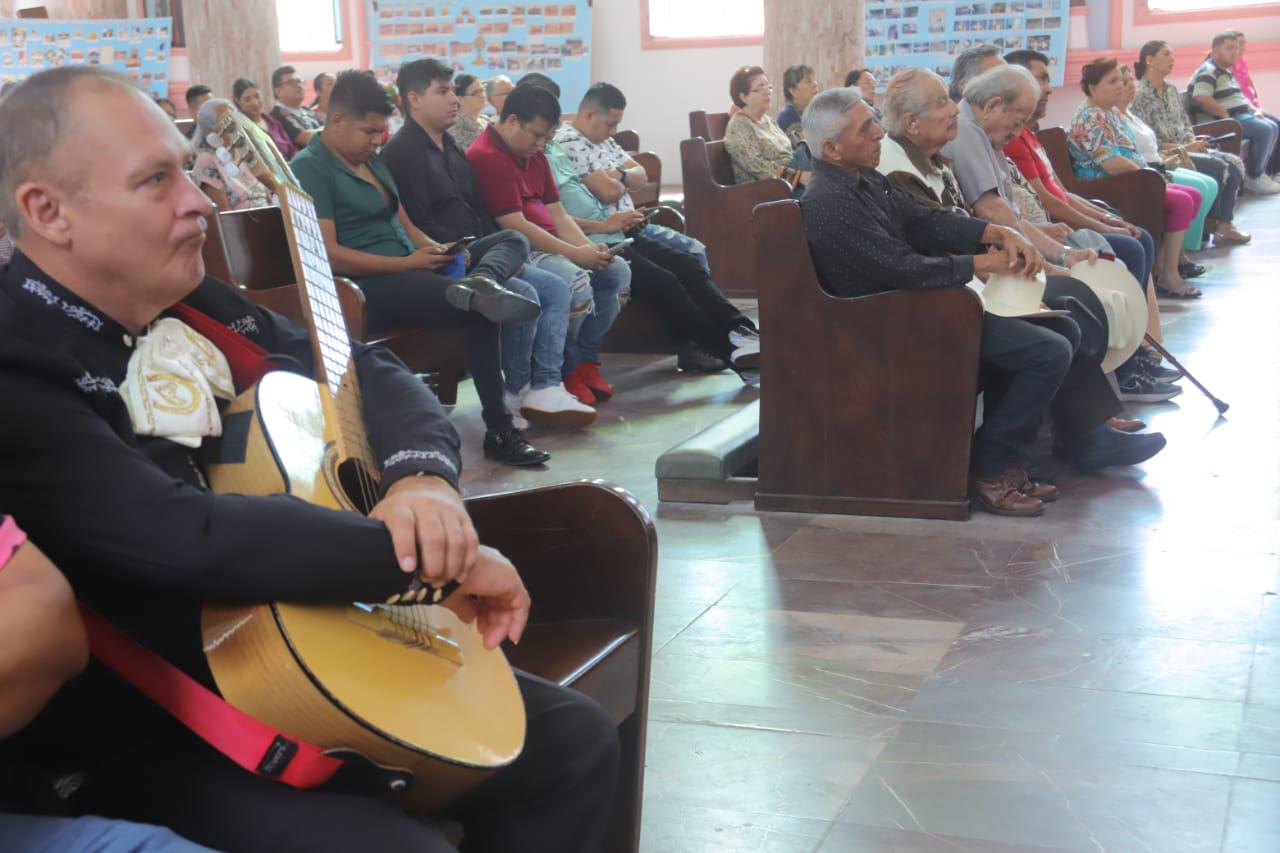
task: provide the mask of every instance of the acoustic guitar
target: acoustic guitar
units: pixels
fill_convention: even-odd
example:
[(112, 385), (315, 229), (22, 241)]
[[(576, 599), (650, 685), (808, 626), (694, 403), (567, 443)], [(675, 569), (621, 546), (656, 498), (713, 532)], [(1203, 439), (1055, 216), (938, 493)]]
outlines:
[[(515, 677), (501, 651), (485, 649), (478, 631), (441, 606), (352, 603), (344, 607), (271, 603), (248, 606), (205, 606), (202, 619), (204, 650), (220, 693), (230, 704), (290, 735), (336, 751), (354, 751), (380, 766), (412, 775), (412, 782), (398, 797), (413, 810), (439, 810), (519, 754), (525, 738), (525, 712)], [(327, 508), (367, 513), (377, 501), (377, 470), (365, 433), (362, 404), (348, 334), (312, 201), (305, 193), (285, 185), (280, 200), (305, 317), (314, 347), (315, 381), (286, 371), (271, 372), (232, 402), (223, 414), (224, 434), (206, 460), (207, 477), (214, 492), (256, 495), (287, 494)]]

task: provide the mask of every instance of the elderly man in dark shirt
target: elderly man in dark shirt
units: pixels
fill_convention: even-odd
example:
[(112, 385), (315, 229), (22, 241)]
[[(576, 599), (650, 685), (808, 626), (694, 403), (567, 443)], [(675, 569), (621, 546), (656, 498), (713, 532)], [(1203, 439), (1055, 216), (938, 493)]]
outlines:
[[(855, 89), (834, 89), (817, 96), (804, 113), (805, 135), (815, 154), (814, 176), (802, 202), (804, 225), (814, 263), (824, 287), (838, 296), (859, 296), (895, 289), (919, 289), (964, 286), (977, 276), (999, 273), (1033, 277), (1043, 269), (1043, 258), (1019, 233), (1005, 227), (921, 204), (876, 172), (884, 130)], [(1031, 481), (1018, 460), (1018, 444), (1026, 429), (1044, 415), (1066, 375), (1080, 338), (1078, 328), (1064, 317), (1051, 329), (1033, 322), (984, 314), (981, 356), (984, 363), (1008, 378), (998, 401), (984, 409), (984, 423), (975, 436), (970, 494), (979, 507), (998, 514), (1038, 515), (1057, 494), (1054, 486)], [(1109, 432), (1106, 464), (1134, 464), (1137, 446)], [(1142, 440), (1146, 459), (1164, 445), (1162, 436), (1126, 436)]]
[[(414, 578), (453, 593), (443, 603), (466, 614), (473, 594), (501, 618), (487, 627), (518, 640), (530, 605), (517, 571), (498, 551), (480, 545), (457, 486), (461, 468), (458, 435), (431, 393), (391, 355), (378, 347), (354, 346), (369, 442), (381, 469), (379, 500), (368, 516), (311, 505), (288, 495), (212, 494), (190, 437), (214, 434), (210, 417), (162, 429), (128, 400), (157, 380), (135, 367), (158, 322), (192, 342), (191, 371), (215, 345), (180, 324), (198, 313), (279, 357), (288, 368), (310, 376), (313, 346), (300, 327), (247, 301), (237, 290), (205, 276), (201, 253), (209, 204), (182, 170), (189, 146), (162, 112), (124, 77), (94, 67), (68, 67), (35, 74), (0, 103), (0, 126), (24, 125), (23, 134), (0, 136), (0, 216), (14, 237), (18, 253), (0, 273), (0, 392), (9, 403), (0, 418), (0, 502), (66, 572), (79, 598), (207, 685), (213, 684), (202, 654), (199, 612), (204, 601), (326, 603), (382, 601), (406, 591)], [(453, 850), (435, 824), (372, 798), (329, 790), (300, 790), (243, 771), (201, 742), (93, 680), (63, 706), (72, 725), (45, 733), (41, 757), (75, 740), (74, 766), (93, 770), (69, 807), (88, 813), (167, 824), (188, 838), (218, 849)], [(475, 793), (464, 818), (468, 843), (487, 850), (595, 850), (616, 778), (617, 735), (605, 711), (580, 695), (533, 677), (518, 676), (529, 721), (524, 754)]]

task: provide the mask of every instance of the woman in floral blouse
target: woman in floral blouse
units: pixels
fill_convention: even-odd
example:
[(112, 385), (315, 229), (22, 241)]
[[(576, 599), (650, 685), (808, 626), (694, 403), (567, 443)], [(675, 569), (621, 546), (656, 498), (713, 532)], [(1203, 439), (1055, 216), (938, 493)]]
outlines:
[(750, 66), (739, 69), (733, 76), (730, 83), (730, 93), (734, 104), (739, 108), (730, 119), (726, 128), (724, 143), (731, 160), (736, 184), (781, 177), (798, 191), (807, 180), (809, 174), (794, 167), (792, 143), (787, 135), (768, 114), (772, 101), (773, 88), (763, 70), (758, 67)]
[(460, 110), (455, 123), (448, 131), (456, 143), (464, 152), (488, 125), (489, 119), (481, 114), (486, 104), (485, 92), (482, 84), (475, 75), (461, 74), (454, 80), (455, 92), (460, 101)]
[(1218, 244), (1248, 243), (1252, 236), (1235, 228), (1233, 221), (1236, 203), (1244, 183), (1245, 169), (1243, 162), (1235, 155), (1210, 149), (1207, 139), (1198, 139), (1183, 104), (1181, 93), (1166, 80), (1174, 68), (1174, 52), (1165, 41), (1150, 41), (1142, 47), (1135, 68), (1136, 75), (1140, 80), (1130, 110), (1154, 130), (1162, 148), (1182, 147), (1198, 171), (1214, 179), (1219, 186), (1218, 197), (1209, 213), (1206, 229)]
[[(1138, 150), (1138, 144), (1132, 129), (1118, 111), (1124, 92), (1123, 78), (1115, 58), (1102, 58), (1086, 64), (1082, 70), (1082, 86), (1086, 99), (1077, 112), (1068, 130), (1068, 144), (1075, 173), (1085, 180), (1146, 168), (1147, 163)], [(1165, 230), (1157, 256), (1155, 273), (1157, 290), (1181, 298), (1198, 298), (1202, 292), (1186, 283), (1179, 272), (1179, 258), (1186, 231), (1190, 226), (1202, 202), (1199, 192), (1191, 188), (1169, 183), (1165, 189)]]
[(223, 99), (211, 99), (202, 106), (198, 114), (194, 137), (196, 157), (192, 172), (193, 179), (222, 211), (276, 205), (276, 181), (236, 120), (236, 112), (230, 101)]

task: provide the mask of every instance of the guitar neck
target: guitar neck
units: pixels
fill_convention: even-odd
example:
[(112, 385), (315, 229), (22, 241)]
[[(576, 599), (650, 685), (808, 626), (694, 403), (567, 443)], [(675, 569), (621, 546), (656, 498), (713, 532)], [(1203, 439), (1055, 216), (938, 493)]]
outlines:
[(326, 431), (335, 443), (340, 458), (362, 461), (371, 475), (379, 470), (373, 459), (364, 424), (362, 399), (354, 364), (349, 335), (312, 199), (304, 192), (289, 185), (283, 185), (280, 197), (283, 218), (290, 245), (304, 317), (313, 346), (314, 377), (320, 386), (326, 412)]

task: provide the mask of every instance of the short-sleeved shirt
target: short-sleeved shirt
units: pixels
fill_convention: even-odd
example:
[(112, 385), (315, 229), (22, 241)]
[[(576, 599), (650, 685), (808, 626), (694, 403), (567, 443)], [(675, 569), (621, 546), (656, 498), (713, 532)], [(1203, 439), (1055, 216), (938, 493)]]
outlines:
[(277, 102), (273, 109), (272, 113), (281, 124), (291, 141), (301, 150), (304, 146), (299, 140), (301, 133), (319, 131), (323, 126), (323, 122), (313, 111), (306, 107), (291, 108)]
[(1138, 150), (1138, 145), (1132, 126), (1115, 110), (1107, 110), (1091, 105), (1086, 101), (1077, 111), (1067, 132), (1067, 141), (1075, 172), (1080, 178), (1091, 179), (1103, 177), (1107, 174), (1100, 163), (1117, 156), (1122, 157), (1140, 167), (1145, 167), (1147, 163)]
[[(569, 156), (558, 142), (553, 142), (547, 146), (545, 153), (556, 181), (562, 204), (570, 215), (579, 219), (602, 221), (613, 213), (614, 209), (602, 203), (586, 186)], [(607, 244), (619, 242), (626, 237), (619, 231), (607, 233), (596, 233), (587, 235), (592, 242)]]
[[(575, 176), (581, 178), (596, 171), (617, 169), (632, 159), (613, 138), (609, 138), (601, 143), (593, 143), (572, 125), (566, 124), (557, 131), (554, 141), (559, 146)], [(617, 203), (605, 206), (609, 213), (634, 210), (634, 204), (628, 193), (624, 193)], [(557, 175), (557, 184), (563, 183)]]
[(1039, 179), (1048, 191), (1057, 198), (1063, 201), (1067, 201), (1067, 193), (1059, 180), (1046, 152), (1035, 133), (1030, 127), (1024, 126), (1019, 135), (1005, 146), (1004, 153), (1015, 165), (1022, 176), (1028, 181)]
[(25, 534), (9, 516), (0, 514), (0, 569), (2, 569), (17, 550), (26, 540)]
[(547, 206), (561, 201), (554, 177), (545, 155), (541, 150), (524, 159), (518, 158), (510, 149), (494, 127), (490, 125), (467, 150), (467, 157), (477, 181), (486, 208), (495, 219), (511, 213), (522, 212), (527, 220), (553, 235), (558, 232)]
[(1003, 154), (994, 149), (986, 133), (978, 123), (969, 102), (960, 102), (957, 137), (943, 148), (942, 153), (952, 161), (954, 172), (967, 206), (971, 209), (986, 192), (995, 191), (1005, 200), (1012, 201), (1012, 184), (1007, 160)]
[(248, 162), (223, 161), (214, 150), (206, 146), (196, 148), (196, 155), (191, 175), (197, 183), (222, 191), (227, 197), (229, 209), (234, 210), (273, 205), (275, 201), (271, 190), (254, 175)]
[(400, 205), (398, 191), (389, 171), (376, 153), (366, 164), (390, 196), (390, 202), (369, 182), (356, 174), (329, 151), (318, 132), (290, 164), (302, 187), (314, 200), (317, 218), (334, 220), (339, 244), (347, 248), (390, 257), (402, 257), (414, 252), (414, 245), (396, 218)]
[(1221, 68), (1210, 58), (1197, 69), (1189, 82), (1189, 91), (1193, 97), (1210, 96), (1233, 117), (1252, 113), (1252, 108), (1230, 68)]

